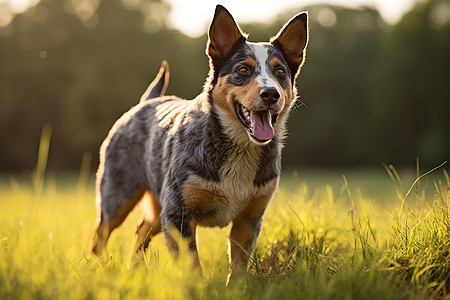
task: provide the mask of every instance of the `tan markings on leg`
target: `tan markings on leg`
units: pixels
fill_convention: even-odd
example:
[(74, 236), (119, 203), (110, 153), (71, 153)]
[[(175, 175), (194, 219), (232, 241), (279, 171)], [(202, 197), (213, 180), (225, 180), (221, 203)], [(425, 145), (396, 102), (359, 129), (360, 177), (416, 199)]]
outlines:
[(247, 265), (247, 254), (250, 249), (250, 245), (255, 235), (254, 229), (251, 223), (245, 221), (239, 220), (241, 221), (234, 221), (232, 227), (228, 244), (229, 247), (228, 252), (229, 258), (229, 262), (230, 266), (226, 284), (228, 286), (232, 282), (234, 277), (238, 276), (237, 274), (244, 272)]
[(140, 189), (135, 192), (133, 196), (126, 201), (124, 203), (119, 209), (116, 214), (113, 218), (109, 220), (109, 226), (110, 232), (119, 226), (133, 209), (142, 197), (145, 192), (148, 189), (144, 186), (143, 185)]
[(247, 261), (245, 252), (249, 250), (249, 244), (254, 235), (254, 230), (250, 223), (243, 221), (234, 222), (230, 233), (229, 246), (229, 259), (230, 265), (232, 269), (237, 266), (244, 266)]
[(157, 222), (153, 222), (149, 221), (144, 218), (143, 218), (140, 223), (137, 227), (136, 232), (136, 239), (133, 253), (137, 253), (141, 251), (145, 251), (147, 249), (150, 242), (155, 235), (161, 232), (161, 225), (160, 220), (157, 220)]
[(161, 232), (161, 218), (160, 220), (161, 207), (159, 203), (154, 194), (147, 190), (142, 198), (142, 204), (145, 214), (140, 223), (137, 227), (136, 232), (136, 238), (134, 250), (134, 253), (147, 249), (148, 245), (152, 238), (152, 237)]
[(262, 195), (252, 200), (252, 202), (243, 211), (237, 219), (233, 221), (233, 225), (230, 233), (229, 248), (229, 256), (230, 264), (232, 268), (238, 265), (245, 267), (247, 262), (246, 252), (250, 251), (253, 243), (255, 242), (256, 234), (254, 225), (252, 221), (262, 216), (271, 199), (271, 195)]
[(113, 218), (109, 220), (101, 220), (99, 216), (97, 219), (97, 223), (96, 228), (94, 234), (92, 246), (92, 252), (98, 255), (101, 255), (105, 248), (110, 235), (114, 229), (118, 227), (123, 222), (126, 217), (136, 205), (139, 201), (147, 188), (143, 186), (135, 192), (131, 198), (126, 200), (123, 204), (118, 210)]
[(93, 253), (98, 256), (101, 256), (105, 250), (106, 243), (109, 236), (108, 230), (108, 226), (104, 223), (106, 222), (101, 222), (100, 218), (97, 218), (97, 219), (92, 240), (92, 244), (91, 249), (92, 253)]
[(238, 268), (243, 268), (247, 267), (247, 256), (256, 242), (257, 234), (256, 230), (258, 230), (255, 223), (263, 214), (266, 208), (270, 202), (275, 191), (278, 185), (278, 177), (266, 185), (266, 193), (252, 199), (248, 206), (243, 210), (239, 217), (234, 220), (230, 234), (229, 243), (229, 255), (230, 271), (228, 276), (227, 285), (229, 283), (233, 273), (233, 269)]

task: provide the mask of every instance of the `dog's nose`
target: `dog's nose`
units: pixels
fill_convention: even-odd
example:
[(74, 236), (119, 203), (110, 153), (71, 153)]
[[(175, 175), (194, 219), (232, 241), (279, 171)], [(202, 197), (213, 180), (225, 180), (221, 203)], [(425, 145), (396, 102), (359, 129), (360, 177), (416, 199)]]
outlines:
[(265, 88), (261, 89), (260, 94), (261, 99), (268, 104), (275, 104), (280, 99), (280, 95), (277, 89), (273, 87), (267, 87), (269, 88)]

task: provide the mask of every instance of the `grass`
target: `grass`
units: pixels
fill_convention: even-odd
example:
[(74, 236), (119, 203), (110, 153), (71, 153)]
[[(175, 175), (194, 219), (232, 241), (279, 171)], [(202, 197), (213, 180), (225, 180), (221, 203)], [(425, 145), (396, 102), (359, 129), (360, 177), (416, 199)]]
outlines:
[[(157, 237), (146, 254), (130, 258), (129, 252), (132, 245), (132, 231), (140, 215), (139, 209), (133, 212), (121, 228), (114, 233), (109, 244), (109, 256), (102, 260), (90, 255), (88, 248), (95, 216), (94, 189), (92, 184), (58, 185), (55, 180), (22, 182), (12, 181), (8, 184), (3, 183), (0, 192), (2, 210), (0, 214), (0, 299), (7, 299), (138, 299), (142, 298), (165, 299), (361, 299), (449, 299), (450, 255), (450, 217), (449, 178), (444, 169), (440, 179), (430, 183), (427, 177), (421, 179), (422, 188), (407, 193), (409, 188), (401, 190), (403, 184), (393, 169), (387, 168), (397, 187), (389, 197), (379, 199), (365, 195), (363, 190), (351, 186), (346, 177), (341, 179), (341, 186), (337, 188), (325, 184), (312, 190), (302, 176), (288, 176), (283, 178), (280, 188), (266, 214), (262, 232), (255, 252), (251, 254), (251, 267), (248, 275), (242, 275), (241, 283), (225, 289), (227, 269), (226, 248), (228, 229), (200, 229), (199, 234), (199, 249), (205, 278), (191, 272), (189, 256), (182, 252), (181, 259), (175, 260), (167, 253), (162, 237)], [(432, 193), (428, 193), (427, 182), (435, 187)]]
[[(87, 179), (87, 166), (83, 164), (81, 174), (71, 185), (66, 180), (45, 178), (45, 143), (37, 167), (28, 181), (24, 178), (0, 182), (0, 299), (280, 299), (450, 299), (450, 180), (446, 170), (442, 168), (424, 176), (399, 175), (393, 167), (387, 167), (383, 175), (366, 171), (349, 172), (343, 177), (334, 173), (294, 172), (282, 178), (281, 186), (267, 212), (256, 250), (250, 254), (251, 265), (248, 273), (242, 274), (237, 283), (231, 287), (225, 288), (227, 270), (226, 245), (229, 229), (199, 229), (199, 250), (205, 276), (192, 272), (190, 256), (183, 250), (175, 261), (168, 253), (161, 236), (155, 238), (147, 253), (131, 257), (132, 233), (140, 214), (139, 208), (135, 210), (112, 236), (108, 248), (108, 257), (101, 259), (91, 256), (88, 250), (95, 216), (94, 187)], [(91, 158), (86, 154), (85, 163)]]

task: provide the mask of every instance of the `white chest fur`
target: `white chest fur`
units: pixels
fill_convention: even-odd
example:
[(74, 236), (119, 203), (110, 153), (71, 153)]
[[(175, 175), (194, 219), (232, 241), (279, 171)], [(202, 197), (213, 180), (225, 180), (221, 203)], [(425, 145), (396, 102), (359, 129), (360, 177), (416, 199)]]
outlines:
[(259, 167), (260, 152), (257, 146), (255, 147), (248, 147), (237, 149), (229, 155), (227, 160), (220, 170), (220, 182), (215, 182), (209, 181), (196, 176), (192, 176), (185, 185), (184, 195), (186, 207), (193, 214), (200, 225), (211, 227), (217, 226), (222, 227), (227, 225), (234, 219), (240, 215), (242, 211), (248, 207), (253, 200), (263, 195), (268, 195), (270, 198), (273, 191), (273, 184), (261, 187), (254, 186), (254, 180)]

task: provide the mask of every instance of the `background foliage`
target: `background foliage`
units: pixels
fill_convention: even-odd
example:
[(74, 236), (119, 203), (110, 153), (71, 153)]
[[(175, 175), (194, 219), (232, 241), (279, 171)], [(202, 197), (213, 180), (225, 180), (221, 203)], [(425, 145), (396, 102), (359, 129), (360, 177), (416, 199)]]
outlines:
[[(72, 0), (41, 0), (36, 6), (15, 17), (10, 25), (0, 28), (0, 135), (3, 143), (0, 149), (0, 170), (18, 171), (32, 168), (41, 129), (47, 123), (53, 128), (49, 165), (51, 169), (78, 169), (84, 152), (89, 151), (95, 158), (99, 146), (115, 120), (138, 101), (139, 97), (156, 73), (162, 60), (167, 59), (171, 67), (171, 82), (167, 93), (193, 99), (200, 91), (209, 70), (205, 53), (206, 35), (195, 39), (172, 29), (166, 20), (171, 8), (160, 0), (123, 1), (119, 0), (76, 1)], [(450, 3), (446, 0), (419, 1), (396, 25), (387, 25), (374, 8), (351, 9), (325, 5), (302, 7), (280, 16), (271, 24), (240, 24), (253, 41), (266, 40), (278, 31), (282, 24), (299, 11), (309, 10), (311, 36), (306, 63), (298, 81), (301, 100), (307, 107), (299, 105), (289, 120), (289, 138), (284, 154), (284, 164), (294, 167), (299, 165), (329, 166), (378, 164), (383, 161), (409, 165), (420, 155), (423, 166), (435, 165), (447, 159), (450, 147), (450, 123), (447, 118), (450, 111), (450, 70)]]

